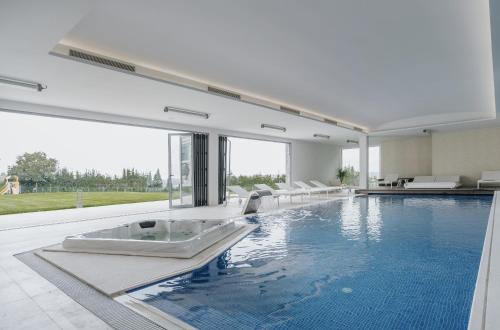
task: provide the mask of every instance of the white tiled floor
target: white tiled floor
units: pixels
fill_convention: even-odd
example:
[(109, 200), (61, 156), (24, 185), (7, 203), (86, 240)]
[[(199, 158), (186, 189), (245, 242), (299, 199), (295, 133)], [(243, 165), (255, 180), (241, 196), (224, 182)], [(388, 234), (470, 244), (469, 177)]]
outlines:
[[(12, 255), (60, 242), (68, 235), (82, 232), (111, 227), (134, 220), (156, 218), (186, 219), (191, 218), (225, 218), (238, 216), (241, 209), (236, 202), (228, 206), (209, 207), (169, 210), (164, 202), (154, 202), (150, 203), (130, 204), (125, 205), (33, 213), (8, 216), (0, 216), (0, 307), (0, 329), (110, 329), (105, 323), (71, 299), (49, 282), (18, 260)], [(291, 205), (284, 200), (281, 204), (282, 209)]]

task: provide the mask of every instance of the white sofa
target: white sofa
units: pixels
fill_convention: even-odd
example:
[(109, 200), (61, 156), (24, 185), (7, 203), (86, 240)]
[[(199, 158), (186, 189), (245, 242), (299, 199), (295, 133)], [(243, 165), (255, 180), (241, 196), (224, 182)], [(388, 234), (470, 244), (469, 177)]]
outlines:
[(405, 186), (406, 189), (453, 189), (461, 186), (460, 176), (456, 175), (452, 176), (416, 176), (413, 182), (406, 183)]
[(483, 171), (481, 174), (481, 179), (477, 181), (477, 188), (479, 189), (481, 184), (496, 185), (500, 185), (500, 171)]

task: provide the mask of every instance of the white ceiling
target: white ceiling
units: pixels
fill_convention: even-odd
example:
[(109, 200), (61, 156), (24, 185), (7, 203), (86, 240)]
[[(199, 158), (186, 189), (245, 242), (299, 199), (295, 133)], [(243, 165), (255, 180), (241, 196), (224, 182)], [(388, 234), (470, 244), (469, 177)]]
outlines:
[[(408, 1), (395, 0), (363, 1), (209, 1), (127, 1), (117, 0), (95, 1), (36, 0), (16, 1), (0, 0), (0, 75), (40, 81), (49, 86), (42, 94), (0, 85), (0, 98), (165, 121), (297, 139), (311, 140), (314, 133), (331, 135), (335, 144), (360, 135), (345, 129), (208, 94), (48, 55), (56, 44), (64, 43), (145, 66), (175, 73), (219, 86), (306, 109), (360, 125), (375, 131), (492, 118), (496, 115), (495, 106), (488, 0)], [(167, 115), (162, 111), (167, 104), (212, 113), (209, 120)], [(261, 122), (287, 126), (287, 133), (261, 130)]]
[(376, 130), (491, 117), (495, 115), (491, 41), (488, 0), (426, 0), (412, 1), (390, 0), (366, 1), (314, 0), (233, 1), (227, 0), (197, 1), (166, 1), (162, 0), (136, 1), (113, 0), (104, 2), (83, 19), (64, 39), (65, 43), (114, 55), (140, 64), (152, 66), (294, 105)]
[[(236, 101), (182, 87), (164, 83), (57, 57), (48, 54), (60, 40), (92, 7), (90, 2), (84, 1), (78, 2), (50, 1), (38, 2), (33, 0), (20, 2), (2, 2), (0, 13), (0, 43), (2, 47), (0, 54), (0, 75), (38, 81), (45, 84), (49, 87), (41, 93), (0, 84), (0, 99), (18, 101), (141, 118), (158, 121), (192, 125), (194, 127), (204, 127), (235, 131), (285, 139), (296, 139), (339, 144), (345, 143), (347, 138), (356, 138), (361, 134), (350, 130)], [(211, 113), (209, 120), (183, 115), (167, 114), (162, 111), (168, 105)], [(261, 128), (261, 122), (287, 127), (287, 133)], [(314, 133), (325, 134), (332, 137), (329, 141), (314, 139)], [(21, 16), (24, 24), (18, 24)]]

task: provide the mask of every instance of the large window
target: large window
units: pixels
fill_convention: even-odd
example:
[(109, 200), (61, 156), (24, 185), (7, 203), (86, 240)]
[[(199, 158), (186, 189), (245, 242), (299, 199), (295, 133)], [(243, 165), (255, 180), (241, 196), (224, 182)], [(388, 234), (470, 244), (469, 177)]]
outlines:
[(230, 172), (229, 185), (239, 185), (246, 189), (253, 189), (255, 184), (263, 183), (275, 188), (275, 183), (286, 181), (288, 157), (288, 144), (275, 142), (241, 138), (229, 137), (229, 148)]
[(374, 147), (369, 147), (369, 174), (370, 182), (377, 181), (380, 176), (380, 146), (372, 146)]
[(103, 205), (164, 200), (168, 198), (167, 186), (168, 170), (168, 131), (164, 130), (103, 123), (0, 112), (3, 139), (0, 149), (0, 214)]
[[(360, 153), (359, 148), (343, 148), (342, 151), (342, 168), (348, 170), (348, 174), (345, 183), (351, 185), (359, 185), (359, 171), (360, 167), (359, 156)], [(380, 175), (380, 146), (373, 146), (369, 148), (369, 179), (370, 185), (375, 185)]]

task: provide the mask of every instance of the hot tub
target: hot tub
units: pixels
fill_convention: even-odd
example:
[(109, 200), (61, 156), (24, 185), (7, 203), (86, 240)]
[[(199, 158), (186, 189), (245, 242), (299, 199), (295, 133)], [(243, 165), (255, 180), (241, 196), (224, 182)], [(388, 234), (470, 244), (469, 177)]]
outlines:
[(80, 234), (66, 237), (63, 243), (63, 248), (68, 251), (76, 252), (129, 255), (186, 258), (190, 258), (240, 229), (244, 225), (237, 225), (234, 221), (222, 220), (148, 220), (123, 225), (118, 227)]

